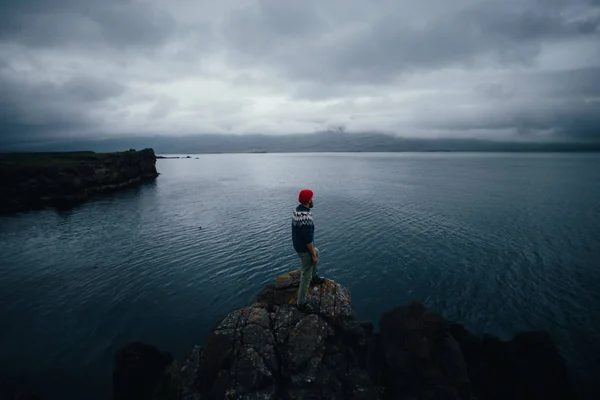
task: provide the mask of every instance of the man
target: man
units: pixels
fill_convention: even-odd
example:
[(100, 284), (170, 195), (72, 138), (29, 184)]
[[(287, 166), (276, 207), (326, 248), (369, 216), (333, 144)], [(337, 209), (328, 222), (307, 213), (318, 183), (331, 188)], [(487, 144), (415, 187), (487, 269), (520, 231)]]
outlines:
[(297, 298), (298, 307), (305, 312), (313, 312), (312, 308), (307, 302), (307, 293), (310, 283), (315, 284), (321, 284), (325, 280), (317, 275), (317, 266), (319, 254), (318, 249), (314, 247), (314, 224), (311, 210), (314, 206), (313, 191), (306, 189), (301, 191), (298, 198), (299, 204), (292, 214), (292, 236), (294, 248), (298, 255), (301, 261), (301, 278)]

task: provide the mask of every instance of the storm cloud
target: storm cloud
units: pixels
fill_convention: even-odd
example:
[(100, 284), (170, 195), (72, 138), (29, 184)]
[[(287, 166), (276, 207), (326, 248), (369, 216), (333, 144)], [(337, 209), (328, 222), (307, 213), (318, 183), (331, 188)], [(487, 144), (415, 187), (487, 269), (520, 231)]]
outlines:
[(224, 1), (42, 0), (0, 1), (0, 145), (15, 141), (43, 140), (48, 138), (117, 137), (124, 135), (182, 135), (199, 133), (272, 134), (306, 133), (340, 129), (350, 132), (380, 132), (415, 138), (468, 138), (502, 140), (600, 140), (600, 2), (596, 0), (452, 0), (341, 2), (330, 0), (297, 2), (284, 0)]

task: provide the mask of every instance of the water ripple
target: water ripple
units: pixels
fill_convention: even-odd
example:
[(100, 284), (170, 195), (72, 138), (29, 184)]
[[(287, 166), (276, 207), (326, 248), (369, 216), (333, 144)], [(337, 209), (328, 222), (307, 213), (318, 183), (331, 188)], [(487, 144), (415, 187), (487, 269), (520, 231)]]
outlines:
[[(315, 189), (316, 243), (321, 252), (320, 273), (348, 285), (358, 317), (375, 320), (390, 307), (418, 299), (475, 332), (490, 332), (507, 339), (521, 329), (545, 329), (551, 333), (576, 374), (577, 383), (591, 387), (595, 382), (584, 372), (593, 370), (595, 342), (600, 326), (591, 316), (600, 314), (600, 272), (596, 266), (600, 256), (600, 185), (589, 174), (600, 166), (597, 158), (554, 159), (531, 156), (508, 158), (471, 156), (364, 155), (325, 157), (306, 155), (204, 156), (193, 162), (197, 169), (189, 170), (190, 160), (159, 162), (160, 177), (155, 184), (96, 199), (68, 212), (43, 211), (0, 220), (0, 246), (2, 253), (0, 296), (0, 366), (11, 365), (10, 372), (38, 383), (43, 398), (81, 399), (76, 387), (97, 387), (98, 398), (108, 397), (113, 351), (132, 339), (147, 341), (180, 356), (193, 344), (203, 343), (211, 326), (232, 309), (248, 304), (264, 284), (278, 274), (300, 265), (290, 243), (290, 218), (298, 186)], [(315, 170), (298, 182), (298, 164), (304, 161)]]

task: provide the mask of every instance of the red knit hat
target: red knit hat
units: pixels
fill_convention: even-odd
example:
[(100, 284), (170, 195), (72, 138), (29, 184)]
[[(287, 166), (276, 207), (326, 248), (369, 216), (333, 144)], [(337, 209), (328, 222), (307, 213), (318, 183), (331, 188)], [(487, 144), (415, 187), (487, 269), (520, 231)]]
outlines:
[(309, 201), (313, 198), (313, 193), (312, 191), (308, 189), (305, 189), (300, 191), (298, 199), (301, 204), (305, 203)]

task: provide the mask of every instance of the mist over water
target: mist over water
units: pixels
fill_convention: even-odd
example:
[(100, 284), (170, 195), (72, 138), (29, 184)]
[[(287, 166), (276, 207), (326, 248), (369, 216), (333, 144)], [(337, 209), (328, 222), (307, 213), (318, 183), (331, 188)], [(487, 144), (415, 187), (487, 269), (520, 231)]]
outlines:
[(593, 376), (600, 365), (600, 212), (600, 154), (354, 154), (279, 154), (203, 155), (190, 159), (158, 160), (157, 167), (161, 175), (154, 183), (95, 199), (68, 211), (46, 210), (0, 219), (0, 376), (37, 390), (43, 399), (104, 399), (110, 396), (114, 351), (129, 341), (145, 341), (181, 357), (193, 344), (203, 344), (213, 324), (232, 310), (251, 303), (258, 291), (278, 274), (297, 267), (297, 259), (291, 243), (290, 220), (299, 190), (308, 187), (315, 191), (315, 245), (321, 250), (319, 273), (350, 288), (357, 316), (377, 322), (382, 312), (416, 299), (476, 333), (491, 333), (508, 340), (518, 331), (529, 329), (548, 330), (559, 347), (584, 395), (599, 387)]

